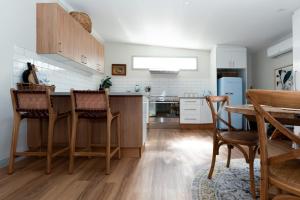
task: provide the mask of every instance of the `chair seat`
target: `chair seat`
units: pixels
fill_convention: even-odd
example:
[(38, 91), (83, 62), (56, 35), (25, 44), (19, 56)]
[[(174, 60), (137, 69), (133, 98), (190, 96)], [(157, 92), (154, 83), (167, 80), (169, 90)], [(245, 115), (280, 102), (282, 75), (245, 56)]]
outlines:
[(288, 193), (289, 192), (296, 194), (300, 196), (300, 159), (295, 159), (287, 161), (286, 161), (282, 163), (271, 165), (269, 167), (270, 179), (271, 181), (280, 182), (281, 184), (285, 184), (285, 191), (287, 186), (289, 189)]
[(242, 131), (229, 131), (227, 132), (222, 132), (220, 133), (223, 141), (224, 140), (227, 143), (237, 144), (244, 145), (250, 145), (254, 146), (258, 144), (258, 135), (256, 132)]

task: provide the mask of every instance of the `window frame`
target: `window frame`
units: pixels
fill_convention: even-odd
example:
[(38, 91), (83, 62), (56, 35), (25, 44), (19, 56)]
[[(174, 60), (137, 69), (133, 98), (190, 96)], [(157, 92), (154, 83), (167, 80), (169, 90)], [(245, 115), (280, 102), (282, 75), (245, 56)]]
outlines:
[(137, 57), (154, 58), (192, 58), (196, 59), (196, 69), (179, 69), (179, 71), (198, 71), (199, 67), (198, 66), (198, 56), (132, 56), (131, 59), (131, 68), (132, 70), (141, 71), (148, 70), (149, 72), (150, 68), (145, 68), (141, 69), (140, 67), (140, 69), (134, 68), (134, 58)]

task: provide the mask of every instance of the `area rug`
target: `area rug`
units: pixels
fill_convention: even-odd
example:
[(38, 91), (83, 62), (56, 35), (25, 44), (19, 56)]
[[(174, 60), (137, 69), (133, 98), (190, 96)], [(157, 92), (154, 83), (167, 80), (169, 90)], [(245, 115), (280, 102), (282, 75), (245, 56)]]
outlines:
[[(204, 168), (199, 170), (195, 177), (193, 181), (192, 190), (192, 194), (193, 200), (248, 200), (252, 199), (250, 191), (249, 166), (244, 159), (232, 159), (231, 161), (230, 168), (226, 168), (226, 162), (217, 161), (215, 167), (213, 176), (211, 180), (207, 179), (209, 168)], [(260, 171), (260, 165), (259, 160), (255, 160), (254, 165), (254, 169), (256, 189), (256, 195), (258, 196), (259, 183)]]

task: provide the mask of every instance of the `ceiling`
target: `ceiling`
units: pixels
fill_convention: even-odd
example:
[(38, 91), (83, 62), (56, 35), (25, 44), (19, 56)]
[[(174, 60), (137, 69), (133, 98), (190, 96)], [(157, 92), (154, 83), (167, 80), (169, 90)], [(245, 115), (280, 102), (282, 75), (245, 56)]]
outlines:
[(292, 15), (295, 10), (300, 7), (300, 0), (65, 0), (63, 1), (75, 9), (88, 13), (92, 19), (94, 29), (105, 41), (112, 42), (119, 42), (184, 48), (199, 49), (210, 49), (217, 44), (232, 44), (245, 46), (254, 51), (265, 47), (277, 39), (292, 32)]

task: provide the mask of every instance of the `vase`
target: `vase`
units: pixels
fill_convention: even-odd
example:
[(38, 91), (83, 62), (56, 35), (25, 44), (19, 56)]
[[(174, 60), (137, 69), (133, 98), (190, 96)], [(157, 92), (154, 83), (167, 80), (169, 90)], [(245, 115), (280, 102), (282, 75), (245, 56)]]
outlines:
[(110, 92), (110, 89), (108, 88), (106, 88), (104, 89), (107, 94), (108, 96)]

